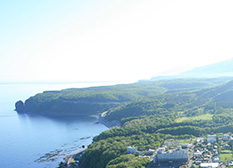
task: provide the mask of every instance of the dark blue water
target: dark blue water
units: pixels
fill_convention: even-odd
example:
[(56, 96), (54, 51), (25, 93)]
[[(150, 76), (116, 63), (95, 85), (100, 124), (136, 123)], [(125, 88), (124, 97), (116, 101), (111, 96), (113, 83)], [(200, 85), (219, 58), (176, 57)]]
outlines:
[[(18, 115), (14, 110), (14, 104), (18, 99), (24, 100), (37, 93), (46, 90), (54, 90), (72, 87), (81, 87), (85, 84), (79, 85), (80, 84), (75, 85), (47, 84), (0, 84), (0, 161), (0, 168), (15, 168), (19, 167), (30, 168), (57, 167), (66, 155), (74, 153), (80, 150), (83, 145), (87, 145), (91, 143), (93, 137), (108, 129), (100, 124), (96, 124), (96, 118), (87, 117), (59, 118), (49, 118), (38, 116)], [(88, 87), (88, 84), (84, 85)]]

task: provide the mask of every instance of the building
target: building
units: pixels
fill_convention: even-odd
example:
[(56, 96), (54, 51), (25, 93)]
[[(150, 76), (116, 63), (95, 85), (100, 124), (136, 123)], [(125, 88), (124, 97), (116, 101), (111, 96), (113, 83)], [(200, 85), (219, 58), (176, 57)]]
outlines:
[(222, 148), (227, 149), (231, 149), (231, 146), (227, 144), (226, 144), (222, 146), (224, 147)]
[(200, 166), (200, 168), (215, 168), (219, 167), (219, 163), (201, 163)]
[(208, 143), (216, 143), (217, 141), (217, 136), (215, 135), (208, 135), (207, 142)]
[(205, 139), (203, 137), (199, 137), (198, 139), (197, 137), (197, 143), (203, 143)]
[(131, 146), (127, 147), (127, 153), (132, 153), (132, 154), (136, 151), (136, 147), (132, 146), (134, 147), (129, 147)]
[(182, 144), (182, 147), (183, 149), (192, 148), (193, 145), (191, 144)]
[(228, 134), (223, 134), (222, 140), (223, 139), (225, 141), (230, 141), (231, 140), (231, 136)]
[(150, 149), (149, 150), (144, 152), (145, 155), (153, 155), (155, 151), (156, 150)]
[(219, 157), (215, 157), (214, 159), (213, 157), (213, 162), (219, 162), (220, 158)]
[(166, 148), (165, 147), (161, 147), (157, 149), (157, 153), (160, 154), (164, 152)]
[(143, 152), (141, 151), (136, 151), (136, 155), (139, 156), (143, 154)]
[(186, 150), (178, 149), (176, 150), (164, 152), (158, 151), (156, 156), (154, 158), (154, 163), (165, 163), (178, 162), (183, 163), (188, 161), (188, 151)]
[(233, 166), (233, 162), (232, 161), (228, 163), (228, 166)]
[(202, 151), (201, 153), (198, 149), (196, 152), (194, 152), (193, 156), (197, 158), (202, 156)]

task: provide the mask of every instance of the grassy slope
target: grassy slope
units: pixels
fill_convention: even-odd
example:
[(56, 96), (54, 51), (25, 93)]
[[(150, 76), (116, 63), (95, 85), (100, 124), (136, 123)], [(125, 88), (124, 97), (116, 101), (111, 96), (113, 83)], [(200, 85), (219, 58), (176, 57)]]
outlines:
[(187, 121), (202, 120), (212, 120), (212, 116), (214, 115), (211, 114), (204, 114), (202, 115), (190, 117), (184, 117), (178, 118), (174, 121), (179, 123), (182, 122)]

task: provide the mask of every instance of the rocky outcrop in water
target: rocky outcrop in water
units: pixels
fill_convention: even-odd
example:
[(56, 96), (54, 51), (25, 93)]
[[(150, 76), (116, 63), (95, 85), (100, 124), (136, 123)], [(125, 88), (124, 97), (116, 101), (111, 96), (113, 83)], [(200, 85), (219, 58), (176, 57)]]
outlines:
[(25, 113), (26, 111), (26, 107), (24, 103), (22, 103), (24, 102), (20, 100), (16, 102), (15, 105), (15, 111), (17, 111), (19, 113)]

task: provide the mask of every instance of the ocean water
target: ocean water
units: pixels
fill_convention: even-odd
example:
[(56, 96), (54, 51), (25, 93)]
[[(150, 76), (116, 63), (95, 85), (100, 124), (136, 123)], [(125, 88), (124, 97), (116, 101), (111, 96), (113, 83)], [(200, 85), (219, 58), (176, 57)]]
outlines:
[(14, 110), (14, 105), (17, 100), (21, 100), (25, 101), (29, 97), (46, 90), (57, 90), (74, 87), (83, 87), (101, 85), (101, 83), (96, 84), (92, 83), (80, 83), (76, 84), (71, 84), (0, 84), (0, 162), (0, 167), (3, 168), (47, 168), (53, 168), (58, 166), (65, 156), (79, 151), (82, 147), (82, 144), (86, 146), (92, 142), (92, 138), (107, 129), (104, 125), (96, 124), (97, 119), (89, 117), (56, 118), (56, 117), (51, 118), (39, 116), (18, 115)]

